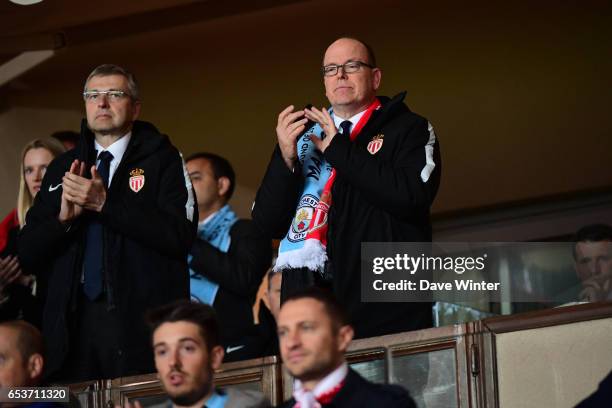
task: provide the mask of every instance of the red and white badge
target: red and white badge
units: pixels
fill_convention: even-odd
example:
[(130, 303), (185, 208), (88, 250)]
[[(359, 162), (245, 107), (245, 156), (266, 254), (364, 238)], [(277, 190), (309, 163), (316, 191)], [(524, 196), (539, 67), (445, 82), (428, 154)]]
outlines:
[(137, 168), (130, 171), (129, 186), (131, 190), (137, 193), (144, 187), (145, 181), (144, 170), (140, 169), (141, 168)]
[(374, 136), (367, 146), (367, 150), (373, 155), (375, 154), (382, 148), (384, 136), (383, 134), (379, 134), (379, 135)]

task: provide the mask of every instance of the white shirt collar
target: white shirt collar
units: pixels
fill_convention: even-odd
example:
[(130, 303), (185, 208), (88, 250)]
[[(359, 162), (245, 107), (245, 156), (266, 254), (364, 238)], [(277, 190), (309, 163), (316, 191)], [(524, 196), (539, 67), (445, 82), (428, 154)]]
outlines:
[(120, 138), (113, 143), (107, 148), (102, 147), (97, 140), (94, 140), (95, 144), (95, 148), (99, 155), (102, 151), (106, 151), (110, 152), (113, 156), (113, 163), (115, 159), (118, 164), (121, 160), (127, 148), (129, 142), (131, 138), (131, 131), (125, 135)]
[[(330, 373), (319, 382), (317, 384), (312, 391), (315, 396), (319, 396), (331, 390), (343, 381), (346, 377), (348, 373), (348, 366), (346, 362), (344, 362), (338, 367)], [(303, 388), (302, 384), (300, 380), (296, 379), (294, 383), (294, 390), (302, 390)]]
[[(106, 151), (110, 152), (114, 156), (110, 163), (109, 174), (108, 186), (110, 187), (114, 175), (127, 149), (127, 147), (131, 138), (131, 132), (129, 132), (113, 143), (107, 148), (105, 149), (94, 139), (95, 148), (97, 151), (98, 156), (102, 151)], [(99, 161), (96, 157), (96, 166), (99, 166)]]
[(334, 123), (337, 129), (340, 129), (340, 124), (346, 120), (349, 120), (351, 123), (351, 132), (364, 114), (368, 110), (366, 109), (358, 113), (347, 119), (340, 118), (340, 117), (334, 114), (333, 117)]

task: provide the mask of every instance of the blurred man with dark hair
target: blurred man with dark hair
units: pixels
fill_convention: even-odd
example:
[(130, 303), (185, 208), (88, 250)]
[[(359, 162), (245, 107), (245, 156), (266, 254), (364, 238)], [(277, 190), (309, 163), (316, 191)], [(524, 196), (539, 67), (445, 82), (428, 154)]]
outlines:
[[(242, 391), (234, 389), (223, 390), (214, 387), (214, 371), (220, 368), (224, 355), (224, 350), (221, 345), (217, 319), (214, 311), (209, 305), (187, 302), (177, 302), (159, 308), (150, 312), (147, 319), (151, 328), (156, 370), (162, 385), (174, 407), (189, 408), (213, 407), (218, 408), (229, 408), (268, 407), (269, 403), (261, 393), (254, 391)], [(163, 402), (158, 407), (168, 407), (168, 402)]]
[(593, 224), (581, 228), (576, 234), (573, 255), (574, 253), (575, 269), (578, 277), (582, 283), (583, 289), (579, 296), (580, 300), (593, 301), (597, 301), (612, 300), (612, 227), (605, 224)]
[(191, 292), (192, 300), (213, 306), (219, 317), (223, 345), (235, 344), (225, 350), (228, 356), (246, 346), (239, 341), (253, 324), (253, 314), (252, 309), (260, 282), (271, 262), (272, 253), (270, 240), (262, 235), (250, 220), (238, 219), (228, 202), (235, 188), (235, 176), (233, 168), (227, 160), (215, 154), (202, 152), (189, 156), (185, 162), (195, 191), (199, 214), (199, 220), (197, 238), (191, 248), (189, 257)]
[(76, 148), (56, 158), (47, 169), (34, 205), (27, 213), (26, 223), (20, 235), (19, 257), (24, 270), (48, 277), (48, 287), (43, 319), (43, 331), (48, 358), (46, 370), (54, 381), (76, 382), (148, 373), (152, 371), (152, 353), (143, 316), (147, 309), (189, 296), (189, 278), (186, 257), (195, 235), (197, 214), (192, 189), (179, 152), (165, 135), (161, 133), (150, 123), (138, 120), (141, 108), (138, 86), (133, 75), (122, 67), (106, 64), (94, 69), (85, 81), (83, 95), (86, 118), (82, 121), (80, 140)]
[(353, 370), (348, 367), (344, 355), (353, 337), (353, 330), (344, 311), (330, 294), (314, 287), (301, 291), (296, 291), (283, 302), (278, 319), (278, 333), (282, 359), (289, 372), (295, 377), (293, 398), (285, 403), (282, 407), (293, 408), (297, 406), (301, 408), (324, 407), (416, 407), (407, 391), (396, 385), (385, 385), (370, 383)]

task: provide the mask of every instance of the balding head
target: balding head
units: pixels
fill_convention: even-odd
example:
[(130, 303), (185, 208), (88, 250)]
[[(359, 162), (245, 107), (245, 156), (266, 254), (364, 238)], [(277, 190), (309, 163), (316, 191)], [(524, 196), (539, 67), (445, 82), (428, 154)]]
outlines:
[(28, 323), (23, 321), (10, 321), (0, 323), (0, 358), (3, 362), (0, 366), (0, 387), (15, 387), (34, 386), (39, 383), (43, 368), (43, 353), (42, 338), (40, 332), (35, 327)]
[(348, 62), (361, 63), (356, 72), (346, 73), (344, 68), (339, 68), (337, 74), (330, 76), (324, 76), (326, 95), (336, 115), (346, 119), (366, 109), (374, 100), (381, 81), (381, 71), (376, 66), (374, 54), (369, 46), (357, 39), (343, 37), (333, 42), (326, 50), (323, 61), (323, 67), (336, 66), (342, 66)]
[[(351, 37), (341, 37), (336, 40), (327, 48), (326, 53), (333, 46), (338, 45), (343, 46), (347, 45), (352, 46), (359, 48), (362, 48), (362, 51), (365, 51), (365, 55), (367, 56), (363, 61), (374, 67), (378, 66), (377, 65), (376, 58), (373, 50), (370, 45), (358, 39)], [(325, 62), (325, 55), (324, 60)]]

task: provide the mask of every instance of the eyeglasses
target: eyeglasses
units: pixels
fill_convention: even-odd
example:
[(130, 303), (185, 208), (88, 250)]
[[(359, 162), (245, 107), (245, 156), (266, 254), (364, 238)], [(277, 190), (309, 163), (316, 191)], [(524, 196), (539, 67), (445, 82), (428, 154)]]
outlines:
[(363, 65), (370, 68), (376, 68), (369, 64), (359, 61), (349, 61), (344, 64), (340, 65), (336, 65), (334, 64), (325, 66), (321, 69), (324, 76), (335, 76), (341, 67), (344, 73), (354, 73), (360, 70)]
[(93, 90), (95, 91), (87, 91), (83, 92), (83, 96), (86, 102), (93, 102), (98, 100), (102, 96), (107, 96), (110, 101), (118, 101), (126, 97), (131, 96), (127, 92), (118, 90), (113, 90), (99, 91)]

